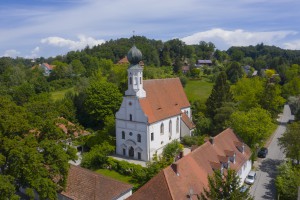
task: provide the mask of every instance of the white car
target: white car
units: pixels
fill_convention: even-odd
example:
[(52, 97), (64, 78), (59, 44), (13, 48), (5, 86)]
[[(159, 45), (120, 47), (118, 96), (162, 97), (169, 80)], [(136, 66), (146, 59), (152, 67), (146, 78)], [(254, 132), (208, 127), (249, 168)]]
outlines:
[(245, 183), (249, 184), (253, 184), (256, 178), (256, 172), (254, 171), (250, 171), (248, 175), (245, 180)]

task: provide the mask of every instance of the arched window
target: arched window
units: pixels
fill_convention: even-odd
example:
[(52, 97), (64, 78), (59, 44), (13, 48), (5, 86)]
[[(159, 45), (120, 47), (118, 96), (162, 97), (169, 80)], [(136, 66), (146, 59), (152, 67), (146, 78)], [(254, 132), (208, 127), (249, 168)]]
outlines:
[(137, 142), (141, 142), (141, 134), (137, 134)]
[(169, 124), (169, 132), (171, 136), (172, 134), (172, 121), (170, 119)]
[(164, 125), (165, 124), (161, 123), (160, 130), (161, 135), (165, 134), (164, 133)]
[(176, 133), (179, 133), (179, 118), (177, 116), (176, 125)]
[(130, 121), (132, 121), (132, 114), (130, 114), (129, 117)]
[(126, 132), (122, 131), (122, 139), (125, 139), (125, 133)]
[(140, 84), (142, 84), (142, 78), (140, 76)]
[(130, 77), (129, 80), (129, 84), (132, 85), (132, 77)]

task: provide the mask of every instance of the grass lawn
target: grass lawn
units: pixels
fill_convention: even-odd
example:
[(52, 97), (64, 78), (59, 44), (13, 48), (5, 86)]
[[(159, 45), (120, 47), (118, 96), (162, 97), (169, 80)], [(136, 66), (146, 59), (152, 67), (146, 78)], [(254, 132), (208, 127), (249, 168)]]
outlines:
[(117, 180), (131, 184), (130, 181), (131, 177), (130, 176), (126, 176), (122, 175), (115, 171), (106, 169), (99, 169), (95, 171), (97, 172), (96, 173), (102, 174), (102, 175), (110, 177)]
[(58, 100), (63, 99), (66, 93), (70, 91), (74, 93), (74, 87), (72, 87), (70, 88), (58, 91), (51, 92), (51, 96), (54, 101)]
[(188, 98), (190, 102), (192, 102), (196, 100), (199, 100), (204, 103), (211, 93), (214, 83), (209, 82), (205, 80), (188, 80), (184, 89)]

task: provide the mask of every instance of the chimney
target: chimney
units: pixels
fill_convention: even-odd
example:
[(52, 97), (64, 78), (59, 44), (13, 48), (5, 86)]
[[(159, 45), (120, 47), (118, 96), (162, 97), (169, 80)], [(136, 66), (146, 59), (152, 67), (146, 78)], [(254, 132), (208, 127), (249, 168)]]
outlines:
[(214, 145), (214, 137), (211, 136), (209, 140), (212, 145)]
[(179, 176), (178, 163), (173, 163), (172, 162), (171, 167), (176, 174), (178, 176)]

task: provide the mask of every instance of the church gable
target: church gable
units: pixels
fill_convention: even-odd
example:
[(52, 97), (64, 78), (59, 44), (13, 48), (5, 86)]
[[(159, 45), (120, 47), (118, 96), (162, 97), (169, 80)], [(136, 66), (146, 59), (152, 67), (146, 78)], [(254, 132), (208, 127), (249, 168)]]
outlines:
[(184, 108), (190, 107), (190, 104), (183, 89), (182, 85), (179, 78), (170, 78), (168, 79), (163, 79), (145, 80), (143, 84), (144, 84), (144, 90), (146, 91), (147, 97), (139, 99), (141, 107), (145, 114), (148, 118), (148, 123), (153, 123), (177, 115), (181, 114), (181, 109)]

